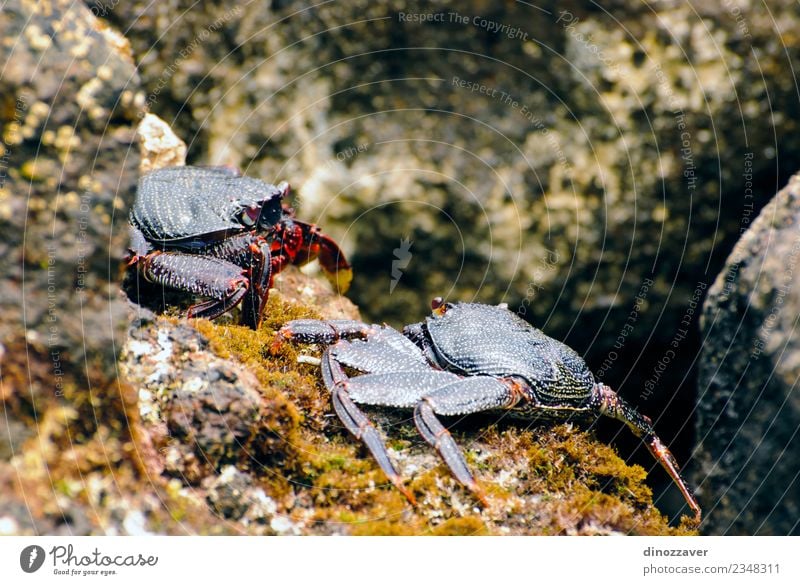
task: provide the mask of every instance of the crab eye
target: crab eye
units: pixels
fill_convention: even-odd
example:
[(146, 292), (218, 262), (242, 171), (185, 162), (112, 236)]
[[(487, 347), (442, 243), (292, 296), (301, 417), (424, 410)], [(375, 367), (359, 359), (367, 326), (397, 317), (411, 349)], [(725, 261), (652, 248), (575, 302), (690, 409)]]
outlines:
[(277, 185), (277, 189), (282, 199), (288, 199), (291, 189), (289, 183), (284, 180)]
[(444, 315), (447, 311), (453, 307), (452, 303), (445, 302), (441, 297), (437, 297), (432, 300), (431, 305), (433, 312), (433, 317), (440, 317)]

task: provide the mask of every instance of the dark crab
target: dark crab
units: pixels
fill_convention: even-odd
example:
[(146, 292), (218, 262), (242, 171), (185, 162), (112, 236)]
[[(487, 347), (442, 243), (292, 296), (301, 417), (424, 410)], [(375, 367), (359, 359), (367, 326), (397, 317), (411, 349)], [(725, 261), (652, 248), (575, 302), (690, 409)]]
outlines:
[[(606, 385), (597, 382), (581, 357), (568, 346), (545, 335), (505, 307), (470, 303), (447, 304), (436, 298), (432, 303), (433, 313), (424, 322), (407, 325), (401, 333), (387, 326), (371, 325), (349, 320), (294, 320), (280, 329), (273, 351), (284, 341), (329, 344), (321, 359), (323, 380), (332, 395), (334, 409), (348, 430), (365, 443), (391, 482), (414, 502), (391, 461), (381, 437), (357, 404), (413, 409), (413, 418), (422, 437), (437, 450), (456, 478), (485, 504), (485, 496), (473, 477), (456, 442), (435, 415), (451, 416), (495, 410), (526, 419), (546, 418), (560, 421), (575, 416), (608, 416), (624, 422), (642, 441), (675, 482), (699, 524), (702, 511), (681, 476), (676, 460), (655, 433), (651, 420), (637, 412)], [(363, 373), (350, 378), (343, 367)]]
[(139, 181), (136, 201), (130, 215), (131, 243), (127, 261), (130, 268), (145, 281), (209, 298), (190, 307), (187, 316), (214, 319), (242, 302), (241, 323), (255, 329), (260, 325), (273, 278), (287, 263), (301, 265), (318, 257), (323, 271), (339, 292), (346, 292), (352, 276), (350, 267), (337, 244), (314, 225), (295, 219), (294, 212), (284, 201), (290, 190), (285, 181), (277, 186), (241, 175), (235, 170), (224, 167), (169, 167), (146, 174)]

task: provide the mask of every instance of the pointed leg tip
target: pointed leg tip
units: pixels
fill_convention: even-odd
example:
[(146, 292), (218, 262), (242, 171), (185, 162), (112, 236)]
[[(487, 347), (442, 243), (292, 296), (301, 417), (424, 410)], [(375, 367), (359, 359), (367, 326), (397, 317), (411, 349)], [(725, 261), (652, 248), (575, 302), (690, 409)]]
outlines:
[(415, 497), (411, 491), (404, 486), (400, 485), (397, 487), (401, 493), (405, 496), (408, 501), (414, 508), (419, 507)]
[(292, 341), (292, 335), (287, 326), (284, 326), (276, 333), (273, 340), (267, 350), (270, 356), (275, 356), (279, 355), (284, 343)]
[(694, 516), (690, 521), (695, 528), (699, 527), (702, 522), (702, 512), (699, 507), (693, 510), (695, 514), (694, 515)]
[(418, 505), (415, 497), (409, 488), (405, 486), (403, 481), (399, 474), (395, 474), (393, 475), (386, 473), (386, 475), (389, 480), (398, 491), (403, 494), (403, 495), (413, 507), (417, 507)]
[(478, 482), (474, 482), (468, 486), (470, 490), (474, 496), (480, 503), (483, 508), (487, 508), (491, 506), (486, 492), (476, 483)]

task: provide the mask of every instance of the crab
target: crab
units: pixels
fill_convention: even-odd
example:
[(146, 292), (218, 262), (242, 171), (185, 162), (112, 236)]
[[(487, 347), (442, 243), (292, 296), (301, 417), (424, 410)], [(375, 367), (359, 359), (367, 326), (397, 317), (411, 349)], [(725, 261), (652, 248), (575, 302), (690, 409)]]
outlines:
[(215, 318), (242, 303), (241, 324), (256, 329), (260, 326), (273, 278), (288, 264), (302, 265), (318, 257), (324, 273), (339, 292), (347, 292), (352, 276), (352, 270), (339, 246), (315, 225), (297, 220), (293, 209), (284, 202), (291, 189), (286, 181), (276, 185), (240, 175), (237, 170), (226, 167), (198, 167), (183, 166), (159, 169), (143, 176), (139, 181), (136, 201), (129, 216), (131, 245), (126, 260), (132, 273), (148, 282), (209, 298), (188, 308), (187, 317)]
[[(570, 347), (544, 334), (508, 309), (505, 304), (447, 303), (438, 297), (431, 302), (432, 313), (425, 321), (404, 326), (402, 333), (386, 325), (369, 325), (353, 320), (293, 320), (280, 329), (271, 349), (275, 353), (284, 342), (326, 344), (321, 360), (322, 381), (331, 393), (334, 410), (346, 428), (365, 444), (386, 476), (414, 504), (414, 499), (391, 460), (380, 434), (357, 405), (369, 405), (413, 409), (413, 421), (424, 440), (435, 448), (456, 479), (486, 505), (488, 498), (475, 480), (457, 444), (438, 417), (494, 411), (529, 420), (538, 419), (563, 420), (574, 417), (603, 415), (623, 421), (643, 442), (673, 480), (694, 515), (692, 521), (699, 525), (702, 511), (679, 471), (675, 458), (655, 433), (652, 422), (607, 386), (596, 381), (583, 359)], [(350, 376), (345, 368), (362, 374)]]

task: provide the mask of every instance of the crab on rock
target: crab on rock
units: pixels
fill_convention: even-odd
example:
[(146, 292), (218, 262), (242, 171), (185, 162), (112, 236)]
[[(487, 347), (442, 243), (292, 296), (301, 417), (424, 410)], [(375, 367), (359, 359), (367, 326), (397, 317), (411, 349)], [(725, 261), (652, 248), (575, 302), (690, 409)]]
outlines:
[(276, 186), (242, 175), (227, 167), (182, 167), (163, 168), (145, 175), (139, 181), (136, 201), (130, 215), (131, 242), (127, 262), (136, 275), (145, 281), (209, 298), (190, 307), (187, 316), (213, 319), (242, 303), (241, 323), (255, 329), (260, 325), (273, 278), (287, 263), (301, 265), (318, 257), (324, 273), (339, 292), (346, 292), (352, 278), (351, 268), (337, 244), (314, 225), (295, 219), (294, 212), (284, 201), (289, 192), (289, 185), (284, 182)]
[[(357, 404), (413, 409), (413, 419), (422, 437), (437, 450), (457, 480), (485, 503), (485, 496), (472, 475), (457, 444), (436, 415), (449, 416), (496, 410), (528, 420), (539, 418), (562, 420), (575, 416), (608, 416), (624, 422), (644, 443), (677, 485), (699, 524), (702, 511), (682, 477), (676, 460), (656, 435), (651, 420), (634, 409), (607, 386), (597, 382), (582, 358), (565, 344), (552, 339), (503, 306), (468, 303), (450, 304), (437, 297), (432, 303), (433, 313), (423, 322), (405, 326), (402, 334), (393, 328), (346, 320), (292, 320), (279, 331), (273, 350), (285, 341), (328, 344), (321, 361), (323, 379), (332, 396), (334, 409), (346, 428), (366, 445), (389, 480), (413, 502), (413, 498), (389, 458), (383, 440)], [(345, 372), (345, 366), (362, 374), (351, 377)]]

